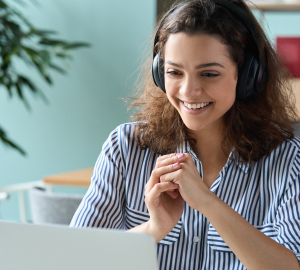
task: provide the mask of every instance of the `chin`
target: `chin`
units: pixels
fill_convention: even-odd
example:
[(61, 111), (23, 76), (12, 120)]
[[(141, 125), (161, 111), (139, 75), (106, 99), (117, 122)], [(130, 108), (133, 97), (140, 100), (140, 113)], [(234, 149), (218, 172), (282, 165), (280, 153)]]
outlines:
[(222, 125), (222, 117), (221, 117), (216, 119), (208, 118), (204, 119), (204, 121), (198, 120), (191, 121), (191, 119), (186, 119), (187, 120), (186, 122), (184, 118), (183, 121), (188, 130), (196, 132), (197, 131), (205, 130), (206, 129), (215, 130), (216, 132), (219, 131), (220, 125)]
[(188, 129), (192, 131), (199, 131), (204, 129), (208, 124), (209, 123), (198, 123), (200, 122), (196, 123), (186, 122), (184, 120), (184, 123), (187, 128)]

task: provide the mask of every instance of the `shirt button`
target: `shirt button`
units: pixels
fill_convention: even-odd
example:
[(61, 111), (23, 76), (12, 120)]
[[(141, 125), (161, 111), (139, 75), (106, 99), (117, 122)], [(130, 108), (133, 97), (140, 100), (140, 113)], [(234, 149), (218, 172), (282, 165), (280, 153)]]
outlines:
[(196, 236), (195, 236), (193, 240), (195, 243), (199, 242), (200, 241), (200, 237)]

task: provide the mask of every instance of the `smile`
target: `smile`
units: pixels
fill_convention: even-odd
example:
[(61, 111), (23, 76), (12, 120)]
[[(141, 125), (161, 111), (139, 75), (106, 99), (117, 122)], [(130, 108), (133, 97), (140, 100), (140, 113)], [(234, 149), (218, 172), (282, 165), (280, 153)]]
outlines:
[(193, 110), (205, 107), (210, 104), (210, 102), (200, 103), (194, 104), (190, 104), (186, 102), (184, 102), (184, 106), (189, 109), (192, 110)]

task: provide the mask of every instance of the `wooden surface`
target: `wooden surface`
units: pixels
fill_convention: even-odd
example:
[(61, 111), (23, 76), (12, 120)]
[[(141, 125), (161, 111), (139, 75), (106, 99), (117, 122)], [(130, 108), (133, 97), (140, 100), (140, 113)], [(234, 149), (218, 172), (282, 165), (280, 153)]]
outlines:
[(89, 168), (85, 169), (74, 171), (44, 177), (43, 181), (44, 181), (45, 184), (57, 185), (72, 186), (78, 186), (87, 187), (90, 185), (91, 181), (91, 177), (93, 170), (93, 168)]
[(264, 12), (300, 12), (300, 3), (278, 3), (275, 2), (271, 3), (262, 3), (248, 4), (248, 6), (252, 9), (258, 9)]

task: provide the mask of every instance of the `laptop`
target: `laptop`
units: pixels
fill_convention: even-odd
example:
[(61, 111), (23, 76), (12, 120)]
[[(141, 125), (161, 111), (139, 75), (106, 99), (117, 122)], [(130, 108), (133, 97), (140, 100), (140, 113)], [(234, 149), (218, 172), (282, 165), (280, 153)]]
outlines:
[(91, 269), (96, 270), (157, 270), (156, 250), (154, 238), (149, 235), (142, 233), (133, 233), (115, 230), (90, 228), (69, 228), (68, 226), (23, 224), (0, 221), (0, 270), (87, 270)]

